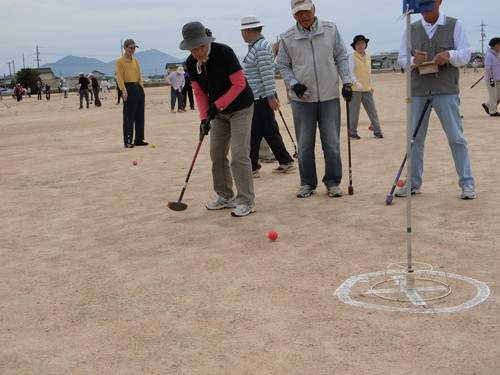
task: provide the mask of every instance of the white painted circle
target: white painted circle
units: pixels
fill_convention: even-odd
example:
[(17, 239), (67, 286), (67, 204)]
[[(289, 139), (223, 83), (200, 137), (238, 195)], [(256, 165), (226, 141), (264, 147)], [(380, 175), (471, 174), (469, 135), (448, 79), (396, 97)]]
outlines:
[(471, 308), (483, 302), (489, 297), (490, 291), (489, 287), (485, 284), (477, 280), (464, 276), (437, 271), (429, 270), (422, 270), (418, 271), (418, 275), (432, 275), (456, 279), (466, 282), (474, 286), (477, 290), (476, 295), (471, 299), (455, 306), (440, 308), (428, 308), (424, 309), (412, 308), (404, 308), (381, 305), (359, 301), (351, 298), (350, 293), (353, 287), (360, 282), (368, 282), (371, 277), (377, 277), (383, 275), (400, 275), (405, 273), (405, 270), (395, 270), (391, 271), (381, 271), (363, 274), (351, 277), (338, 287), (334, 294), (343, 302), (349, 305), (378, 310), (404, 312), (422, 314), (431, 314), (455, 312)]

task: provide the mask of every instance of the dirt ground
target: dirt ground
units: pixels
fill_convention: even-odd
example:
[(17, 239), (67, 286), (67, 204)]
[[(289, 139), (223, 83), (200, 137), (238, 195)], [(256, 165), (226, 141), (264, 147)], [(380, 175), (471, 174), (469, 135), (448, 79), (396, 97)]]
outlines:
[[(461, 74), (462, 115), (477, 187), (477, 199), (463, 202), (446, 138), (434, 113), (427, 138), (423, 193), (412, 198), (412, 260), (431, 264), (436, 269), (478, 280), (490, 287), (491, 295), (481, 304), (454, 312), (429, 314), (401, 312), (390, 308), (413, 306), (405, 302), (386, 302), (376, 296), (360, 293), (353, 298), (388, 307), (385, 311), (344, 304), (333, 292), (352, 276), (384, 270), (388, 263), (406, 261), (408, 245), (406, 199), (395, 198), (391, 206), (384, 203), (405, 152), (406, 132), (405, 75), (374, 74), (375, 97), (385, 139), (372, 138), (363, 109), (360, 122), (361, 140), (352, 142), (354, 195), (348, 196), (346, 124), (342, 124), (343, 198), (328, 198), (323, 185), (308, 199), (297, 199), (298, 171), (283, 175), (271, 174), (277, 164), (263, 164), (260, 178), (255, 180), (257, 213), (243, 218), (231, 218), (229, 210), (210, 212), (203, 206), (214, 197), (207, 143), (203, 145), (183, 201), (189, 205), (185, 212), (169, 211), (167, 201), (177, 200), (198, 142), (198, 113), (170, 114), (168, 87), (146, 89), (146, 140), (157, 147), (122, 148), (121, 111), (113, 91), (102, 107), (78, 110), (78, 98), (72, 92), (67, 100), (56, 94), (49, 100), (25, 99), (20, 104), (7, 97), (0, 106), (1, 200), (0, 227), (0, 374), (260, 374), (299, 375), (422, 374), (498, 375), (499, 343), (499, 225), (500, 219), (498, 149), (500, 119), (487, 117), (480, 105), (487, 98), (483, 82), (471, 89), (480, 73)], [(450, 307), (470, 300), (476, 292), (469, 284), (450, 279), (452, 294), (418, 309)], [(293, 152), (293, 147), (282, 121), (277, 117), (286, 146)], [(282, 103), (284, 117), (293, 132), (290, 106)], [(323, 171), (322, 155), (318, 141), (317, 157), (320, 179)], [(280, 236), (274, 243), (266, 237), (269, 230), (276, 230)], [(284, 99), (282, 81), (278, 87)]]

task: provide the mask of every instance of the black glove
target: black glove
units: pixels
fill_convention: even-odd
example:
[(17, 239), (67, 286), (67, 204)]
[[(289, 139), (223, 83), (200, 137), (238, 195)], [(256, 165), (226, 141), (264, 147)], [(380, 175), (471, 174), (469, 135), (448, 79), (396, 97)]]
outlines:
[(206, 120), (202, 120), (200, 124), (200, 139), (204, 138), (202, 137), (208, 135), (211, 128), (210, 122), (208, 122), (208, 119), (204, 119)]
[(349, 83), (347, 83), (343, 85), (341, 93), (346, 102), (351, 102), (352, 98), (352, 90), (351, 86), (353, 86)]
[(307, 87), (299, 83), (298, 83), (293, 86), (292, 85), (292, 90), (294, 91), (298, 98), (302, 98), (307, 89)]
[(495, 80), (492, 78), (490, 78), (489, 83), (490, 81), (490, 85), (491, 87), (495, 87)]
[(216, 106), (214, 102), (209, 108), (207, 112), (207, 118), (211, 120), (212, 119), (214, 119), (219, 112), (218, 108)]

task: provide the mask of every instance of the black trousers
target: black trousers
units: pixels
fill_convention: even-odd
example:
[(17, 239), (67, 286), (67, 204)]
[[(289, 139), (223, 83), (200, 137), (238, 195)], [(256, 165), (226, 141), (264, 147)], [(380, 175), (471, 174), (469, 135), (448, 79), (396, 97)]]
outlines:
[(254, 112), (252, 120), (250, 157), (252, 164), (252, 170), (256, 170), (260, 168), (260, 165), (258, 164), (260, 144), (263, 138), (267, 141), (274, 155), (280, 164), (286, 164), (292, 162), (293, 159), (286, 149), (281, 135), (279, 131), (279, 127), (276, 120), (274, 111), (269, 105), (267, 98), (262, 98), (254, 102)]
[(128, 97), (126, 101), (123, 102), (123, 129), (124, 143), (132, 143), (134, 132), (134, 123), (135, 125), (135, 141), (144, 141), (145, 105), (145, 96), (143, 88), (137, 83), (125, 83)]
[(99, 88), (93, 88), (92, 91), (93, 91), (95, 100), (94, 101), (96, 107), (100, 107), (102, 105), (100, 100), (99, 97)]
[(190, 77), (185, 77), (185, 84), (183, 88), (182, 95), (183, 95), (182, 106), (185, 109), (187, 105), (187, 95), (189, 98), (189, 102), (191, 110), (192, 109), (194, 109), (194, 104), (193, 91)]

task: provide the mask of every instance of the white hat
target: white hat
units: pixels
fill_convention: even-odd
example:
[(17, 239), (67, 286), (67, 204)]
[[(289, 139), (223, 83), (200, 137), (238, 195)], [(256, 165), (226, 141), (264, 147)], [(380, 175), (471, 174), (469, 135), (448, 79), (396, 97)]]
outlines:
[(177, 69), (177, 73), (182, 74), (184, 74), (184, 70), (182, 66), (179, 66)]
[(241, 30), (254, 28), (266, 26), (255, 16), (246, 16), (241, 18), (241, 26), (240, 28)]
[(308, 11), (312, 9), (314, 5), (311, 0), (291, 0), (292, 15), (293, 14), (304, 10)]

